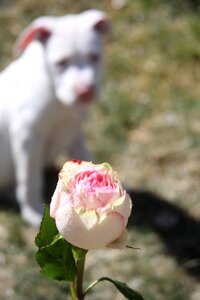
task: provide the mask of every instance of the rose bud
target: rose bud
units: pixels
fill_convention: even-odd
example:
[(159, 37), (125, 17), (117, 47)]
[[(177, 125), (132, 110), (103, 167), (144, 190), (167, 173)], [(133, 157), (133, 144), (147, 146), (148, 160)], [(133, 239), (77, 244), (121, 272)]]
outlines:
[(70, 243), (80, 248), (87, 249), (95, 249), (104, 247), (108, 247), (117, 249), (121, 249), (126, 246), (127, 236), (126, 226), (131, 212), (132, 204), (130, 197), (123, 188), (116, 174), (108, 163), (98, 164), (94, 164), (90, 162), (73, 160), (65, 163), (59, 174), (59, 180), (50, 205), (50, 216), (55, 219), (56, 225), (58, 230), (65, 239)]

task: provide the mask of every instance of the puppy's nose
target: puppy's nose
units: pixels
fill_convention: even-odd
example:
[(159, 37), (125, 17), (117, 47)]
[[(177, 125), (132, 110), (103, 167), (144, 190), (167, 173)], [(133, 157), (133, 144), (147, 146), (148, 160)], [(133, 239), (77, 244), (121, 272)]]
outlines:
[(87, 85), (85, 86), (78, 86), (76, 90), (77, 99), (82, 102), (83, 100), (83, 102), (87, 102), (91, 101), (94, 97), (95, 91), (95, 86), (93, 85)]

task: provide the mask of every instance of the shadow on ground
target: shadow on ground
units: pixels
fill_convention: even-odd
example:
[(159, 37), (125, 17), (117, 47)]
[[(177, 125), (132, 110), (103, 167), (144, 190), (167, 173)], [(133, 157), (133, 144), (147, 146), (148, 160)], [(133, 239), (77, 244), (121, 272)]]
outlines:
[(133, 200), (134, 209), (129, 221), (129, 226), (138, 227), (149, 228), (156, 232), (160, 237), (165, 245), (167, 250), (177, 261), (180, 264), (185, 268), (188, 273), (200, 279), (200, 221), (196, 220), (190, 216), (184, 211), (178, 207), (170, 203), (164, 199), (152, 193), (145, 191), (132, 190), (128, 192)]
[[(196, 220), (190, 216), (180, 208), (170, 203), (166, 200), (157, 195), (154, 194), (147, 191), (137, 190), (129, 190), (129, 193), (133, 201), (134, 208), (133, 213), (130, 217), (129, 222), (129, 227), (140, 228), (147, 228), (157, 233), (162, 240), (169, 254), (173, 256), (177, 261), (189, 274), (194, 276), (200, 280), (200, 221)], [(44, 188), (45, 199), (50, 200), (56, 185), (58, 176), (58, 171), (54, 169), (50, 169), (45, 172), (45, 190)], [(5, 195), (0, 195), (0, 209), (12, 209), (19, 210), (16, 201)]]

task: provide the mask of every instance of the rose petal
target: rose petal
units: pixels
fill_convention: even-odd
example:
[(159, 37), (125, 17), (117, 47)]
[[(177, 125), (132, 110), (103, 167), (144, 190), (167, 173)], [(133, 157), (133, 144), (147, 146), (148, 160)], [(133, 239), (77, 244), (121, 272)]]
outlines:
[(125, 192), (125, 195), (114, 202), (113, 208), (114, 210), (122, 215), (124, 215), (123, 216), (125, 220), (125, 227), (126, 227), (128, 220), (129, 217), (131, 213), (132, 207), (132, 201), (128, 193)]
[(97, 216), (97, 215), (94, 209), (90, 209), (92, 210), (85, 210), (81, 213), (79, 213), (79, 216), (85, 227), (88, 230), (92, 229), (93, 226), (97, 224), (98, 221)]
[(95, 224), (92, 213), (88, 219), (90, 224), (94, 225), (88, 229), (88, 224), (86, 227), (86, 216), (82, 213), (79, 214), (69, 206), (65, 206), (57, 210), (56, 215), (56, 224), (59, 231), (67, 241), (76, 246), (85, 249), (96, 249), (104, 247), (109, 244), (120, 236), (124, 228), (124, 219), (119, 213), (113, 212), (108, 214), (106, 218), (102, 218), (99, 223), (99, 219)]
[(60, 202), (60, 195), (61, 187), (61, 183), (58, 181), (56, 188), (52, 197), (52, 199), (50, 205), (50, 216), (53, 218), (55, 218), (55, 214), (57, 209), (58, 209)]
[(114, 249), (122, 250), (123, 249), (126, 247), (127, 243), (128, 232), (127, 229), (124, 229), (122, 233), (119, 238), (118, 238), (114, 241), (108, 245), (106, 247)]

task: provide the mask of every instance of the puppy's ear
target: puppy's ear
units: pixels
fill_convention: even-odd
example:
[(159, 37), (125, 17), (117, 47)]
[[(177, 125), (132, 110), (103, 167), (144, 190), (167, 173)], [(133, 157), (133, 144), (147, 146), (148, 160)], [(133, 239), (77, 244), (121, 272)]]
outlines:
[(94, 29), (101, 33), (106, 33), (110, 31), (110, 23), (109, 19), (105, 16), (105, 17), (97, 21), (94, 25)]
[(44, 44), (47, 40), (51, 34), (53, 27), (55, 19), (56, 18), (50, 17), (40, 17), (34, 21), (22, 32), (17, 40), (15, 45), (14, 52), (15, 54), (19, 54), (23, 52), (26, 48), (33, 40), (37, 40)]
[(87, 10), (82, 13), (81, 12), (81, 17), (83, 17), (85, 22), (90, 26), (96, 30), (98, 32), (104, 34), (102, 33), (107, 33), (110, 29), (110, 22), (107, 15), (102, 11), (94, 9), (89, 9), (91, 10)]
[(50, 36), (51, 32), (47, 29), (45, 27), (41, 27), (35, 28), (31, 27), (33, 28), (26, 29), (28, 30), (22, 34), (19, 39), (17, 43), (16, 52), (19, 53), (23, 52), (30, 43), (34, 40), (38, 40), (42, 42), (43, 43), (45, 43), (49, 36)]

